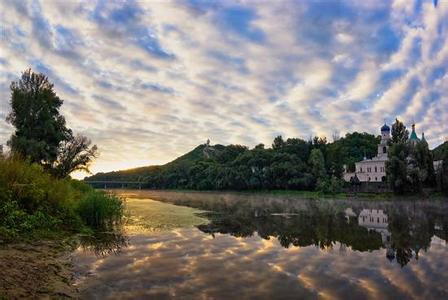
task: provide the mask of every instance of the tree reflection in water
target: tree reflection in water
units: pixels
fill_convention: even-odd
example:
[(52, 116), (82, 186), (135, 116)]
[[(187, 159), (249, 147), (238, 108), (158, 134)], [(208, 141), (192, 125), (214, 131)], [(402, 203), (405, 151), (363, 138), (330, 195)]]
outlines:
[(218, 202), (216, 209), (211, 202), (203, 207), (197, 203), (183, 203), (202, 209), (212, 211), (201, 214), (210, 220), (209, 224), (196, 226), (202, 231), (210, 234), (219, 233), (230, 234), (237, 237), (249, 237), (256, 233), (264, 239), (277, 238), (282, 246), (286, 248), (293, 246), (304, 247), (314, 245), (322, 249), (332, 248), (338, 242), (354, 250), (363, 252), (387, 248), (386, 256), (390, 261), (394, 260), (403, 267), (413, 258), (417, 260), (421, 250), (428, 251), (432, 237), (436, 236), (447, 241), (448, 231), (448, 213), (446, 205), (434, 205), (430, 203), (392, 203), (368, 204), (367, 208), (360, 206), (347, 207), (346, 205), (331, 204), (316, 201), (308, 203), (304, 206), (291, 206), (286, 202), (284, 208), (279, 201), (270, 206), (265, 203), (261, 206), (245, 203), (226, 205)]
[(121, 230), (105, 232), (97, 232), (92, 235), (83, 235), (79, 236), (79, 246), (85, 251), (89, 251), (93, 252), (97, 256), (102, 257), (107, 256), (113, 254), (118, 254), (125, 248), (129, 246), (129, 238), (123, 234)]

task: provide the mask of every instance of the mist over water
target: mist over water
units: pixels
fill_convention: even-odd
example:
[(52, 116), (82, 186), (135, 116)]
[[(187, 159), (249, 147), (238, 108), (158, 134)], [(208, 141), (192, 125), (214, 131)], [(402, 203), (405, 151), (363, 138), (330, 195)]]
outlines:
[(121, 233), (85, 243), (75, 252), (74, 261), (78, 277), (78, 285), (84, 298), (225, 299), (295, 299), (299, 298), (358, 299), (445, 299), (448, 295), (447, 277), (448, 259), (448, 204), (440, 201), (406, 201), (310, 200), (257, 194), (219, 193), (192, 193), (145, 191), (121, 191), (128, 200), (129, 221)]

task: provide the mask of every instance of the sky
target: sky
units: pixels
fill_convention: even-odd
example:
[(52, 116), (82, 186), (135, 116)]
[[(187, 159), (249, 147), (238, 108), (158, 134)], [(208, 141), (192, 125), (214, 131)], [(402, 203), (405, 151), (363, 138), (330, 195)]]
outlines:
[[(389, 125), (398, 117), (409, 127), (415, 121), (419, 136), (423, 130), (431, 148), (441, 144), (448, 136), (448, 0), (344, 1), (207, 1), (197, 0), (175, 1), (53, 1), (28, 1), (0, 0), (0, 94), (1, 104), (0, 119), (4, 120), (9, 110), (10, 82), (18, 79), (22, 71), (30, 67), (35, 71), (45, 73), (54, 84), (56, 92), (65, 101), (61, 111), (74, 132), (86, 135), (99, 147), (100, 156), (91, 167), (93, 173), (168, 162), (210, 139), (212, 144), (242, 144), (252, 147), (260, 143), (271, 145), (274, 136), (309, 138), (313, 136), (343, 136), (348, 132), (356, 131), (377, 134), (385, 120)], [(12, 132), (10, 124), (0, 121), (0, 144), (5, 144)]]

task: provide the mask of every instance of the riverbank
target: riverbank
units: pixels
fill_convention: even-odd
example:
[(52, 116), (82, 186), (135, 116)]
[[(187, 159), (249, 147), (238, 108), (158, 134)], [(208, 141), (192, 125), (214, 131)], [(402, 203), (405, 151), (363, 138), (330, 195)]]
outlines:
[(225, 190), (221, 191), (211, 190), (198, 190), (176, 189), (166, 189), (162, 190), (154, 189), (109, 189), (108, 191), (116, 192), (120, 193), (124, 191), (134, 193), (135, 195), (144, 194), (145, 196), (152, 195), (155, 193), (177, 193), (200, 194), (222, 194), (256, 196), (269, 196), (283, 198), (314, 199), (354, 200), (392, 200), (421, 200), (428, 199), (441, 200), (445, 199), (448, 200), (448, 197), (439, 192), (433, 192), (422, 194), (399, 195), (395, 195), (391, 192), (373, 193), (359, 192), (361, 193), (346, 193), (326, 194), (315, 191), (281, 190), (249, 190), (239, 191)]
[(0, 244), (0, 269), (2, 273), (0, 277), (0, 299), (36, 299), (49, 298), (54, 299), (77, 298), (77, 290), (73, 283), (74, 278), (72, 269), (71, 254), (74, 249), (73, 239), (67, 238), (65, 239), (57, 239), (16, 242), (5, 244)]

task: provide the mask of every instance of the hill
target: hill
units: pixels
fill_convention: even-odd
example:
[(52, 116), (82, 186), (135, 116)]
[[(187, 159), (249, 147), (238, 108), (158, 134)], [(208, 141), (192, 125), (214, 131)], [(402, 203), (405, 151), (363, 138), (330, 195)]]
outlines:
[[(332, 143), (328, 143), (325, 138), (316, 137), (308, 141), (297, 138), (289, 138), (285, 140), (280, 136), (275, 139), (272, 148), (266, 148), (261, 144), (252, 149), (239, 145), (215, 145), (201, 144), (191, 151), (164, 165), (150, 166), (120, 171), (104, 173), (99, 173), (85, 179), (87, 181), (135, 181), (142, 182), (144, 187), (148, 188), (173, 189), (219, 189), (231, 189), (235, 190), (254, 189), (291, 189), (312, 190), (316, 188), (318, 184), (332, 177), (341, 178), (344, 164), (353, 167), (355, 162), (361, 160), (364, 156), (371, 157), (376, 154), (379, 137), (366, 133), (353, 132)], [(320, 162), (310, 158), (313, 151), (323, 154), (317, 156)]]

